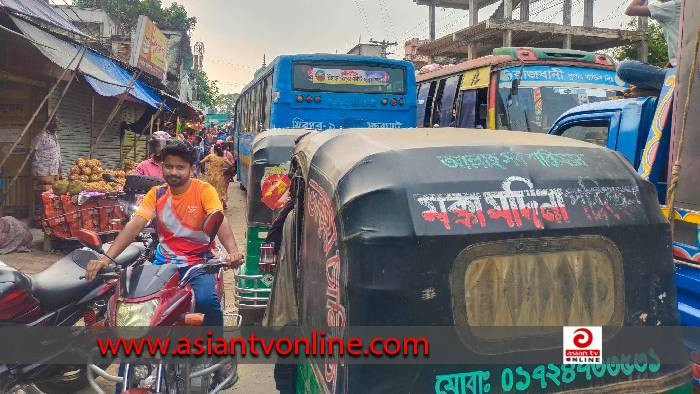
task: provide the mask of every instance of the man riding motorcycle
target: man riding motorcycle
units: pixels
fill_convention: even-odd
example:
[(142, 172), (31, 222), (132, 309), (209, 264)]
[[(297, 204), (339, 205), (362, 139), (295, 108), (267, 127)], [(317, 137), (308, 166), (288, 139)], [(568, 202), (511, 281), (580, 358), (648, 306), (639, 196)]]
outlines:
[[(193, 178), (195, 168), (196, 152), (188, 142), (170, 139), (161, 153), (163, 174), (167, 185), (156, 186), (147, 193), (131, 220), (124, 228), (101, 259), (90, 261), (87, 266), (86, 279), (93, 280), (101, 269), (107, 267), (110, 261), (115, 258), (131, 244), (135, 238), (151, 220), (155, 218), (159, 242), (153, 264), (177, 264), (182, 278), (190, 267), (213, 257), (208, 237), (200, 230), (207, 216), (213, 212), (224, 210), (214, 187), (207, 183)], [(195, 276), (190, 282), (195, 295), (195, 311), (204, 314), (204, 326), (223, 326), (223, 314), (215, 287), (216, 281), (213, 274)], [(229, 254), (225, 259), (233, 269), (243, 263), (243, 255), (239, 251), (234, 235), (225, 218), (217, 234), (220, 242)]]

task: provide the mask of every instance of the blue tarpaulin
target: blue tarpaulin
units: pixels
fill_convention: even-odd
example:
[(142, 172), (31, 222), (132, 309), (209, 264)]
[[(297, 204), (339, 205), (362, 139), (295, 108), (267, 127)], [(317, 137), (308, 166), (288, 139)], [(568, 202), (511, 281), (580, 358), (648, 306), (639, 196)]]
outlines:
[[(85, 54), (80, 64), (79, 71), (98, 94), (105, 96), (117, 96), (122, 94), (131, 81), (133, 74), (120, 66), (113, 60), (94, 51), (59, 38), (17, 17), (12, 17), (13, 21), (24, 35), (31, 39), (36, 48), (50, 60), (62, 68), (67, 68), (74, 70), (77, 65), (78, 52), (84, 50)], [(165, 105), (164, 101), (145, 84), (137, 79), (130, 92), (131, 96), (155, 108), (159, 108), (161, 104)], [(164, 109), (171, 110), (166, 105)]]
[[(117, 85), (105, 82), (95, 78), (88, 74), (84, 75), (85, 79), (93, 88), (97, 93), (103, 96), (116, 96), (122, 94), (133, 77), (131, 73), (119, 66), (111, 59), (90, 50), (84, 56), (93, 63), (98, 65), (102, 70), (110, 75), (110, 79), (120, 81)], [(130, 95), (137, 99), (154, 107), (159, 108), (161, 104), (168, 108), (160, 97), (153, 92), (147, 85), (137, 80), (130, 91)]]

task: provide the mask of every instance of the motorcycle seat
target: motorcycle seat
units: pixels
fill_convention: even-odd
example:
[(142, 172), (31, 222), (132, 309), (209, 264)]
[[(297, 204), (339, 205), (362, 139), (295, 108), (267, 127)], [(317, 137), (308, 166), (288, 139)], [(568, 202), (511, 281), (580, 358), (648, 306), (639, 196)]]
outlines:
[(39, 302), (47, 309), (56, 309), (77, 301), (88, 293), (102, 284), (102, 282), (97, 280), (93, 281), (87, 281), (79, 278), (85, 275), (85, 269), (78, 265), (77, 260), (86, 260), (85, 263), (90, 260), (97, 258), (96, 254), (83, 250), (76, 250), (64, 257), (44, 270), (36, 274), (31, 276), (32, 288), (32, 292)]
[[(78, 301), (93, 290), (101, 286), (103, 282), (99, 280), (88, 281), (80, 278), (85, 275), (85, 268), (88, 262), (99, 257), (96, 253), (88, 250), (78, 249), (69, 254), (47, 268), (31, 277), (32, 293), (42, 305), (48, 309), (56, 309)], [(136, 260), (145, 248), (137, 244), (132, 244), (114, 260), (121, 264), (125, 264)]]

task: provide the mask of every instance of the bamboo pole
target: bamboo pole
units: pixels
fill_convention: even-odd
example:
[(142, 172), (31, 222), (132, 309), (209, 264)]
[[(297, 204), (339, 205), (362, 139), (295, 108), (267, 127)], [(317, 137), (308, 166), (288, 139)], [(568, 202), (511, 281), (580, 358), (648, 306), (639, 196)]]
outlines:
[(671, 235), (674, 236), (675, 204), (676, 190), (679, 182), (681, 167), (681, 160), (685, 139), (685, 132), (687, 128), (687, 123), (690, 106), (691, 97), (696, 77), (698, 57), (700, 50), (700, 26), (697, 31), (696, 40), (694, 46), (693, 58), (686, 99), (684, 106), (683, 118), (675, 158), (669, 183), (667, 189), (667, 195), (666, 204), (669, 209), (667, 218), (671, 226)]
[[(141, 131), (141, 133), (137, 135), (136, 133), (134, 136), (134, 149), (133, 153), (134, 161), (136, 161), (136, 154), (137, 138), (140, 143), (140, 137), (145, 134), (147, 128), (148, 130), (149, 126), (148, 123)], [(151, 120), (153, 120), (153, 118), (158, 116), (161, 112), (163, 108), (163, 107), (162, 103), (158, 110), (153, 116), (152, 114)]]
[[(25, 126), (15, 142), (13, 144), (4, 158), (0, 162), (0, 169), (4, 167), (7, 161), (34, 122), (48, 100), (70, 69), (70, 66), (80, 53), (80, 50), (79, 50), (60, 76), (46, 95), (40, 104), (37, 108), (28, 122)], [(71, 80), (74, 78), (85, 53), (83, 49), (83, 53), (78, 62), (78, 68), (77, 66)]]
[[(30, 160), (38, 144), (38, 140), (34, 143), (30, 144), (30, 148), (25, 158), (11, 180), (6, 187), (0, 199), (0, 204), (4, 204), (6, 198), (10, 191)], [(71, 78), (67, 83), (62, 92), (54, 108), (51, 112), (47, 120), (37, 135), (41, 135), (46, 129), (60, 107), (62, 101), (73, 82), (76, 78), (78, 73), (79, 67), (83, 58), (81, 57)], [(20, 136), (13, 146), (13, 148), (17, 146), (18, 142), (23, 138)], [(11, 150), (5, 158), (6, 159), (10, 157)], [(4, 163), (7, 160), (3, 160)]]
[(99, 141), (108, 127), (116, 116), (122, 105), (124, 101), (126, 96), (133, 87), (133, 86), (142, 72), (138, 70), (138, 72), (134, 74), (128, 85), (120, 96), (119, 100), (115, 105), (112, 111), (105, 122), (100, 132), (97, 136), (94, 142), (91, 139), (90, 148), (90, 158), (93, 158), (94, 147)]

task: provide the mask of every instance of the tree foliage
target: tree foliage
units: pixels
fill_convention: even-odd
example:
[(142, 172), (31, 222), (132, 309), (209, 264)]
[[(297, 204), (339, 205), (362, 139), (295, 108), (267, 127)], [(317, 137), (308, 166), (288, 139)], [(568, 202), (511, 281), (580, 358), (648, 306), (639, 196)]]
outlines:
[(234, 114), (235, 104), (240, 94), (236, 93), (231, 93), (229, 94), (224, 94), (220, 95), (218, 100), (217, 111), (220, 113)]
[(195, 17), (189, 17), (186, 10), (183, 6), (173, 2), (167, 7), (163, 7), (162, 0), (73, 0), (73, 5), (80, 7), (91, 8), (99, 8), (103, 9), (113, 18), (117, 21), (124, 30), (128, 31), (135, 28), (139, 15), (146, 15), (163, 29), (183, 30), (189, 33), (195, 26), (197, 21)]
[[(648, 63), (659, 67), (663, 67), (669, 61), (668, 56), (668, 49), (662, 26), (650, 19), (647, 39), (649, 50), (648, 59)], [(640, 48), (639, 44), (618, 47), (613, 53), (615, 58), (619, 61), (631, 59), (635, 60), (639, 59), (639, 52)], [(637, 19), (635, 18), (629, 26), (633, 29), (637, 30)]]
[(204, 71), (200, 71), (195, 75), (197, 84), (197, 94), (198, 100), (204, 104), (205, 106), (214, 108), (218, 107), (220, 98), (219, 89), (217, 81), (209, 79), (207, 75)]

